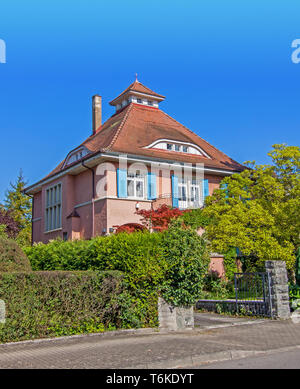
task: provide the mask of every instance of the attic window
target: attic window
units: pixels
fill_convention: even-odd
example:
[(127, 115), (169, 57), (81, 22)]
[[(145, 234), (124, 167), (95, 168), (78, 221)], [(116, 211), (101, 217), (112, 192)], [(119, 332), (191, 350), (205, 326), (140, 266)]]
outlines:
[(169, 151), (176, 152), (191, 154), (203, 156), (210, 158), (210, 156), (203, 151), (198, 145), (186, 142), (175, 141), (167, 139), (160, 139), (145, 147), (148, 148), (152, 148), (165, 150)]
[(88, 152), (85, 148), (81, 148), (81, 149), (75, 151), (70, 154), (67, 159), (66, 164), (67, 165), (71, 164), (80, 160), (85, 156), (89, 153)]

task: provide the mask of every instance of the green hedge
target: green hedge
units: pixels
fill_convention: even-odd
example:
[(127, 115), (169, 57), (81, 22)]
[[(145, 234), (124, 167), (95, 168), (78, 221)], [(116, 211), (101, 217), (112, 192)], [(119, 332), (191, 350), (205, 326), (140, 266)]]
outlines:
[(0, 273), (0, 298), (6, 302), (6, 324), (0, 324), (0, 342), (5, 342), (29, 339), (104, 331), (109, 329), (148, 327), (157, 326), (157, 298), (155, 294), (144, 296), (136, 296), (129, 290), (122, 273), (117, 271), (105, 272), (86, 271), (82, 272), (46, 271), (28, 273)]
[(26, 272), (27, 271), (31, 271), (31, 268), (29, 260), (22, 250), (14, 240), (10, 239), (0, 236), (0, 272), (22, 271)]
[(39, 243), (25, 250), (34, 270), (118, 270), (124, 272), (124, 280), (129, 290), (139, 298), (146, 299), (159, 292), (169, 302), (175, 305), (193, 304), (196, 299), (201, 297), (204, 276), (207, 272), (209, 261), (209, 257), (204, 239), (198, 235), (194, 229), (189, 227), (183, 227), (180, 219), (171, 223), (168, 230), (162, 233), (137, 232), (129, 234), (125, 233), (115, 234), (105, 237), (98, 237), (88, 241), (63, 242), (62, 240), (56, 240), (46, 244)]

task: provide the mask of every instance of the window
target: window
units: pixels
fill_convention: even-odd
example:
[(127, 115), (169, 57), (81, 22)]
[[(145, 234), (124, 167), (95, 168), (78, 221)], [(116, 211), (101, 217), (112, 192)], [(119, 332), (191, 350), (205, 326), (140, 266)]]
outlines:
[(195, 208), (201, 207), (204, 204), (201, 200), (201, 188), (200, 181), (194, 179), (190, 180), (184, 179), (179, 179), (178, 184), (178, 199), (179, 203), (178, 204), (180, 209)]
[(137, 98), (137, 103), (140, 103), (141, 105), (142, 101), (140, 98), (139, 98)]
[(187, 146), (183, 146), (183, 152), (188, 152), (188, 147)]
[(167, 150), (173, 150), (173, 145), (169, 143), (167, 143)]
[(45, 230), (46, 232), (54, 230), (61, 228), (61, 214), (62, 192), (62, 184), (58, 184), (46, 190), (46, 203), (45, 226)]
[(145, 198), (145, 176), (139, 171), (134, 172), (136, 173), (128, 173), (127, 176), (127, 193), (128, 197), (138, 198), (142, 199)]
[(153, 106), (153, 102), (149, 100), (147, 102), (149, 106)]
[(181, 146), (177, 144), (175, 144), (175, 151), (180, 151)]

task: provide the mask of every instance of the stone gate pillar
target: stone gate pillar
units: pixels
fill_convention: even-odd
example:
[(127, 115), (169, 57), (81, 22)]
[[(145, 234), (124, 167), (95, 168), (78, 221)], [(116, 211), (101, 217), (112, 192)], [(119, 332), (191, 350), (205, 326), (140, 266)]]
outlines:
[(272, 305), (273, 317), (280, 319), (290, 319), (290, 314), (289, 297), (288, 280), (286, 266), (285, 261), (274, 260), (272, 261), (266, 261), (265, 264), (266, 271), (269, 275), (270, 279), (270, 294)]

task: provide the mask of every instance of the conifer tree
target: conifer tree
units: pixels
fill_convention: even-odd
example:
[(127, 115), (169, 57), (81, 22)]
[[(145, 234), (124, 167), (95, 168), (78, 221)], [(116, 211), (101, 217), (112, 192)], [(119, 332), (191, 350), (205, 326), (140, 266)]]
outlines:
[(20, 232), (17, 239), (21, 245), (25, 245), (30, 244), (31, 238), (31, 224), (32, 202), (30, 197), (23, 193), (27, 183), (24, 178), (22, 170), (20, 170), (19, 174), (15, 183), (10, 183), (10, 187), (6, 193), (4, 202), (5, 202), (4, 206), (7, 211), (10, 211), (10, 214), (14, 219), (17, 223), (20, 229)]

